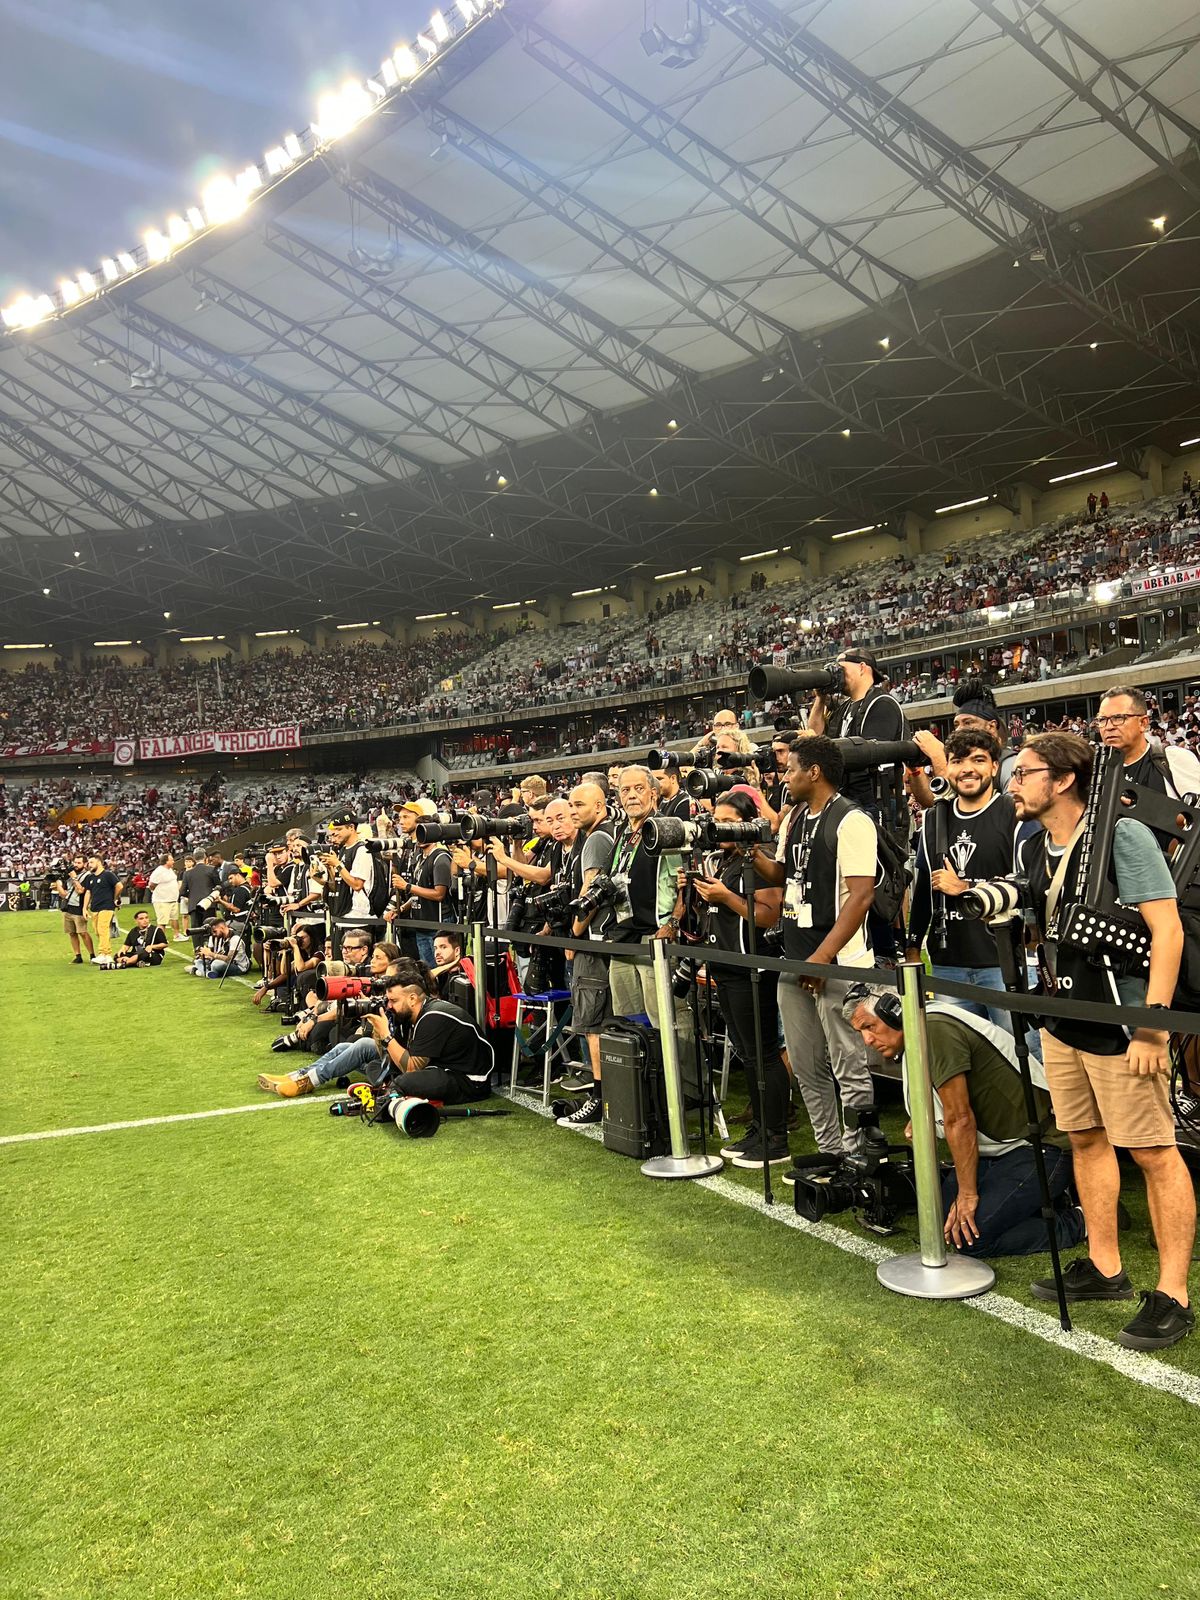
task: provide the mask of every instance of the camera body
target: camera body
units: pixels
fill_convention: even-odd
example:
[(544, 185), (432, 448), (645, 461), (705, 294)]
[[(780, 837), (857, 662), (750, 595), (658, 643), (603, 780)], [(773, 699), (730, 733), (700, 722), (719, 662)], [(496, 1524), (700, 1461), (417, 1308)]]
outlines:
[(597, 872), (588, 887), (576, 898), (568, 902), (567, 909), (576, 919), (582, 919), (607, 906), (615, 904), (622, 892), (621, 887), (608, 873)]
[(570, 920), (572, 906), (578, 902), (572, 902), (569, 886), (565, 884), (558, 884), (543, 893), (528, 898), (528, 907), (553, 928), (565, 928)]
[(851, 1209), (856, 1210), (862, 1226), (882, 1236), (892, 1234), (897, 1217), (916, 1209), (916, 1191), (912, 1152), (908, 1146), (890, 1146), (879, 1127), (874, 1107), (860, 1109), (854, 1114), (859, 1132), (863, 1135), (861, 1149), (853, 1154), (827, 1158), (808, 1167), (809, 1176), (797, 1176), (794, 1187), (795, 1212), (809, 1221), (816, 1222), (828, 1215)]

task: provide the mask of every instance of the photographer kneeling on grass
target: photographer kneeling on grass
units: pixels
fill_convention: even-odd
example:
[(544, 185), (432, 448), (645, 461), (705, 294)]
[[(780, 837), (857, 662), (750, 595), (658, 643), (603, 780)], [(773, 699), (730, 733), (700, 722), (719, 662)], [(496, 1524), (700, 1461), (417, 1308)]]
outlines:
[(234, 930), (228, 918), (222, 915), (207, 924), (207, 937), (197, 950), (195, 963), (188, 969), (195, 976), (206, 978), (220, 978), (228, 974), (244, 974), (250, 968), (250, 957), (241, 934)]
[(435, 1100), (451, 1106), (487, 1098), (494, 1061), (492, 1047), (466, 1012), (452, 1003), (432, 998), (428, 968), (405, 958), (394, 964), (387, 984), (385, 1010), (364, 1017), (370, 1036), (334, 1049), (307, 1070), (284, 1078), (259, 1077), (259, 1086), (289, 1098), (308, 1093), (328, 1081), (357, 1074), (399, 1096)]
[[(1028, 1124), (1016, 1054), (1010, 1033), (960, 1007), (937, 1003), (926, 1008), (927, 1030), (936, 1131), (949, 1147), (954, 1169), (942, 1181), (945, 1241), (967, 1255), (979, 1257), (1038, 1254), (1048, 1248), (1033, 1147), (1024, 1136)], [(1029, 1060), (1059, 1250), (1071, 1248), (1087, 1238), (1083, 1214), (1068, 1192), (1072, 1174), (1068, 1138), (1056, 1127), (1042, 1069), (1036, 1059)], [(904, 1036), (897, 995), (877, 995), (851, 988), (843, 1010), (864, 1041), (887, 1060), (903, 1062)], [(903, 1079), (906, 1105), (909, 1092), (906, 1066)]]

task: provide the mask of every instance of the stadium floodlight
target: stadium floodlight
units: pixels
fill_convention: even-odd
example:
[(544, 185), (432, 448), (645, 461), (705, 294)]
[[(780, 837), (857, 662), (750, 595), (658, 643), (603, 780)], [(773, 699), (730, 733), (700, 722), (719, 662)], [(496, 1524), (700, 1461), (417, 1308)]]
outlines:
[(831, 535), (831, 539), (835, 541), (845, 539), (863, 534), (867, 532), (874, 531), (878, 528), (879, 524), (871, 524), (837, 533)]
[(36, 297), (26, 294), (20, 296), (0, 313), (0, 318), (6, 327), (15, 329), (32, 327), (54, 314), (56, 308), (48, 295), (43, 294)]
[(1183, 449), (1192, 446), (1200, 445), (1200, 435), (1194, 438), (1190, 438), (1180, 442), (1177, 448)]
[(779, 554), (779, 548), (776, 547), (762, 551), (740, 556), (739, 561), (743, 563), (775, 556)]
[(202, 190), (201, 201), (205, 217), (211, 227), (231, 221), (244, 211), (248, 202), (248, 194), (240, 190), (229, 176), (222, 175), (210, 181)]
[(1055, 484), (1076, 479), (1111, 469), (1117, 468), (1119, 464), (1115, 459), (1108, 462), (1051, 477), (1047, 480), (1051, 484)]
[(98, 285), (93, 274), (86, 271), (80, 271), (77, 275), (76, 281), (82, 296), (90, 296), (96, 293)]
[(186, 643), (214, 642), (215, 636), (207, 635), (209, 636), (180, 636), (179, 643)]
[(234, 183), (240, 194), (247, 198), (262, 188), (262, 176), (256, 163), (252, 163), (246, 167), (235, 176)]
[(1167, 223), (1167, 217), (1164, 213), (1151, 219), (1151, 226), (1154, 231), (1161, 234), (1165, 231)]
[(3, 645), (2, 649), (15, 651), (24, 650), (38, 650), (50, 648), (48, 644), (37, 642), (24, 642), (20, 643), (7, 643)]
[(425, 53), (427, 60), (432, 58), (438, 53), (438, 45), (430, 33), (420, 32), (416, 35), (416, 46)]
[(167, 259), (171, 253), (171, 243), (159, 229), (147, 229), (143, 236), (143, 241), (149, 261), (153, 263), (158, 263)]
[(409, 45), (402, 44), (394, 50), (392, 58), (398, 77), (403, 81), (413, 78), (420, 72), (420, 64), (415, 53)]
[(390, 89), (397, 87), (400, 80), (393, 58), (387, 57), (381, 64), (380, 72), (384, 85)]
[(654, 581), (663, 581), (688, 575), (686, 569), (677, 570), (655, 575)]
[(429, 28), (434, 38), (439, 45), (447, 42), (450, 37), (450, 29), (441, 11), (435, 9), (430, 17)]
[(277, 629), (273, 630), (268, 630), (256, 631), (254, 635), (257, 638), (286, 636), (292, 631), (287, 629)]
[(571, 598), (582, 597), (595, 595), (603, 592), (602, 587), (594, 587), (571, 592)]
[(79, 303), (82, 297), (78, 286), (73, 279), (65, 278), (60, 281), (58, 286), (61, 299), (64, 307), (70, 307)]
[(476, 9), (473, 0), (456, 0), (456, 4), (458, 12), (465, 22), (470, 23), (475, 19), (476, 13)]
[(121, 270), (114, 259), (110, 257), (102, 258), (100, 265), (102, 274), (107, 284), (117, 281), (121, 274)]
[(448, 613), (444, 612), (417, 614), (414, 619), (418, 621), (423, 620), (438, 620), (446, 618)]
[(137, 264), (135, 259), (131, 253), (124, 251), (118, 253), (116, 260), (118, 265), (123, 272), (129, 274), (136, 272), (137, 268)]
[(288, 133), (282, 142), (284, 150), (294, 163), (303, 159), (303, 148), (298, 137), (293, 133)]
[(992, 497), (988, 495), (983, 495), (960, 502), (952, 503), (934, 510), (934, 515), (943, 515), (987, 503)]
[(178, 246), (184, 244), (190, 239), (193, 230), (188, 222), (181, 216), (173, 213), (167, 220), (166, 226), (167, 236), (173, 246)]
[(204, 214), (199, 207), (193, 206), (186, 210), (186, 219), (192, 230), (197, 233), (202, 231), (206, 225)]
[(373, 625), (369, 622), (357, 622), (348, 624), (339, 624), (335, 625), (336, 631), (347, 631), (366, 628)]
[(374, 101), (363, 84), (352, 79), (346, 81), (338, 90), (328, 92), (320, 97), (313, 130), (322, 143), (332, 142), (350, 131), (373, 109)]
[(497, 603), (492, 605), (491, 610), (496, 611), (518, 608), (523, 604), (520, 600), (515, 602)]

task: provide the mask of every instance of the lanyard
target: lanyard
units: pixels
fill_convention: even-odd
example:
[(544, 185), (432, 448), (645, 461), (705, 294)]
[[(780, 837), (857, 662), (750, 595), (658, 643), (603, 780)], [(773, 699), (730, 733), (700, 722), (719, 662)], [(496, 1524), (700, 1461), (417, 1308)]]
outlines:
[(641, 844), (640, 830), (627, 861), (625, 860), (623, 852), (629, 841), (629, 834), (624, 835), (618, 844), (616, 853), (617, 859), (614, 860), (612, 871), (617, 872), (623, 870), (631, 872)]
[(793, 846), (789, 835), (789, 847), (797, 852), (794, 876), (801, 887), (802, 898), (806, 898), (808, 887), (808, 866), (816, 834), (826, 810), (832, 802), (832, 796), (814, 818), (809, 812), (800, 821), (802, 836), (797, 846)]

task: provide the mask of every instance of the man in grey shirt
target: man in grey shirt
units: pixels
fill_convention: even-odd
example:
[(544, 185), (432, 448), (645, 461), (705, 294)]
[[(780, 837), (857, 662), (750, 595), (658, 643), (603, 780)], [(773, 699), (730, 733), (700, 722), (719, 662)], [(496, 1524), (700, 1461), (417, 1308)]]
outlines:
[[(602, 1121), (600, 1074), (600, 1030), (610, 1014), (607, 960), (587, 947), (601, 936), (601, 931), (613, 915), (611, 906), (603, 906), (596, 912), (574, 919), (571, 936), (582, 940), (571, 962), (570, 983), (573, 1031), (585, 1039), (593, 1080), (592, 1090), (572, 1115), (558, 1119), (561, 1125), (575, 1127), (591, 1125)], [(587, 892), (598, 873), (607, 873), (612, 861), (614, 842), (607, 826), (607, 809), (604, 791), (597, 783), (583, 782), (571, 792), (568, 804), (578, 832), (569, 865), (572, 896)]]

